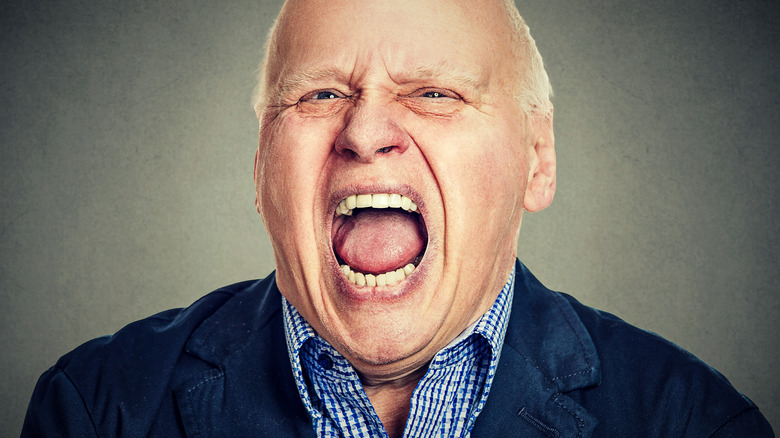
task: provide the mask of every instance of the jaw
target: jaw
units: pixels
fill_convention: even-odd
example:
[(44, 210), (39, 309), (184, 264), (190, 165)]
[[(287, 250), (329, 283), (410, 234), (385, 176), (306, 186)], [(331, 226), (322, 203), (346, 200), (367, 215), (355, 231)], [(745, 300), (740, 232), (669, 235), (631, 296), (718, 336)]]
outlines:
[[(374, 376), (393, 376), (404, 375), (426, 365), (433, 355), (448, 343), (489, 308), (506, 280), (513, 265), (515, 246), (514, 242), (495, 248), (504, 260), (486, 268), (468, 257), (468, 244), (458, 242), (445, 244), (444, 218), (434, 220), (428, 205), (421, 201), (421, 210), (428, 230), (428, 242), (423, 255), (411, 275), (393, 286), (361, 287), (350, 281), (332, 247), (331, 241), (321, 250), (327, 255), (323, 271), (325, 289), (321, 291), (323, 312), (318, 313), (321, 327), (316, 330), (336, 347), (362, 373)], [(476, 292), (495, 289), (495, 293), (481, 294)], [(469, 275), (483, 268), (482, 275)], [(340, 199), (341, 194), (334, 197)]]
[[(394, 376), (403, 375), (424, 366), (434, 354), (489, 308), (507, 277), (513, 263), (516, 239), (501, 239), (487, 251), (475, 253), (469, 244), (482, 237), (467, 224), (474, 222), (471, 217), (463, 218), (452, 212), (475, 210), (470, 206), (449, 204), (450, 210), (444, 208), (443, 196), (434, 185), (417, 184), (383, 183), (369, 180), (364, 184), (347, 184), (322, 190), (313, 200), (315, 217), (303, 217), (302, 209), (278, 222), (284, 230), (268, 231), (271, 236), (284, 236), (274, 243), (277, 260), (279, 286), (284, 295), (301, 313), (314, 329), (346, 357), (361, 373), (374, 376)], [(333, 229), (339, 220), (335, 211), (342, 200), (357, 193), (398, 193), (416, 201), (426, 227), (427, 245), (413, 272), (395, 285), (367, 287), (354, 284), (342, 270), (342, 265), (333, 248)], [(314, 234), (294, 233), (284, 224), (292, 221), (317, 230)], [(496, 291), (480, 298), (478, 291)], [(485, 266), (485, 260), (493, 260), (493, 266)], [(324, 183), (321, 187), (333, 187)], [(485, 223), (488, 228), (495, 224)]]
[[(420, 174), (404, 175), (396, 169), (374, 169), (370, 173), (346, 172), (342, 162), (335, 172), (325, 162), (317, 180), (298, 185), (297, 192), (309, 194), (298, 198), (300, 209), (275, 209), (272, 204), (264, 204), (266, 223), (273, 242), (277, 261), (277, 281), (282, 292), (319, 334), (329, 342), (360, 370), (375, 369), (380, 374), (401, 372), (418, 368), (430, 359), (419, 354), (436, 338), (453, 298), (439, 292), (454, 287), (445, 283), (443, 249), (443, 212), (434, 181)], [(333, 246), (333, 230), (340, 220), (335, 213), (339, 203), (352, 194), (393, 193), (415, 200), (427, 233), (426, 245), (412, 273), (396, 284), (370, 287), (354, 284), (344, 274)], [(280, 195), (265, 196), (265, 200), (280, 199)], [(306, 228), (315, 233), (305, 233)]]

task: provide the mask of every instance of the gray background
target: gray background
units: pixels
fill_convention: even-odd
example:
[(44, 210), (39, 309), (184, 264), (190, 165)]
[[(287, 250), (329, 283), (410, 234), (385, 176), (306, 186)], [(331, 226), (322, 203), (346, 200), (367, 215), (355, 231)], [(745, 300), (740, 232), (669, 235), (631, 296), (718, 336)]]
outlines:
[[(280, 2), (234, 1), (100, 2), (71, 0), (4, 3), (0, 8), (0, 303), (0, 377), (0, 432), (5, 436), (18, 435), (28, 397), (38, 376), (60, 356), (90, 338), (114, 332), (128, 322), (168, 308), (184, 306), (222, 284), (266, 275), (273, 267), (271, 249), (253, 205), (252, 165), (257, 129), (250, 103), (254, 72), (264, 36)], [(778, 253), (778, 88), (778, 2), (763, 1), (599, 1), (533, 0), (519, 5), (545, 58), (555, 91), (559, 185), (555, 203), (546, 211), (525, 217), (519, 255), (544, 283), (677, 342), (724, 373), (735, 386), (753, 399), (777, 428), (780, 424)]]

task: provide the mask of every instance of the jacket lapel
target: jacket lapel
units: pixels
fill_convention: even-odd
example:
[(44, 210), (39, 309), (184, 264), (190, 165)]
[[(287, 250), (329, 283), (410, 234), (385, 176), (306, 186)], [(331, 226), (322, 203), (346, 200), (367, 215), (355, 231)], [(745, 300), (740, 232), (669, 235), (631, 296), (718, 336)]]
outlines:
[(311, 421), (298, 395), (288, 358), (283, 328), (280, 297), (273, 275), (238, 293), (196, 330), (187, 345), (188, 353), (210, 364), (211, 368), (188, 379), (175, 390), (176, 399), (185, 430), (189, 437), (221, 436), (228, 437), (248, 436), (257, 437), (314, 437)]
[(489, 397), (472, 433), (472, 437), (519, 436), (528, 437), (589, 437), (598, 422), (587, 410), (565, 394), (570, 391), (597, 385), (600, 380), (600, 364), (592, 340), (569, 303), (559, 295), (548, 290), (518, 261), (516, 265), (515, 289), (511, 315), (504, 345)]

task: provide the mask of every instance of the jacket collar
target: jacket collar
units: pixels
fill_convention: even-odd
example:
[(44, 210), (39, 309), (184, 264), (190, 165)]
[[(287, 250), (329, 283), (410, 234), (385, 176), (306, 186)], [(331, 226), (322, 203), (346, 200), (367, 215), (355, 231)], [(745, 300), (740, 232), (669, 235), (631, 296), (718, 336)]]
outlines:
[[(516, 434), (520, 436), (589, 436), (598, 421), (565, 393), (599, 384), (601, 377), (601, 367), (593, 341), (569, 302), (562, 295), (546, 289), (521, 262), (517, 261), (514, 298), (504, 346), (488, 400), (471, 436), (500, 436)], [(176, 392), (179, 403), (190, 408), (190, 414), (184, 415), (201, 427), (217, 426), (219, 419), (206, 411), (232, 412), (267, 423), (263, 428), (279, 437), (313, 435), (311, 423), (297, 393), (287, 356), (281, 316), (281, 300), (273, 274), (238, 291), (194, 332), (186, 347), (188, 353), (211, 364), (216, 369), (190, 380)], [(250, 392), (264, 396), (256, 400), (231, 394)], [(277, 423), (283, 416), (293, 417)], [(250, 421), (247, 426), (258, 425)]]
[(598, 385), (601, 379), (601, 367), (594, 343), (585, 327), (567, 299), (543, 286), (523, 264), (517, 261), (515, 287), (512, 312), (501, 358), (487, 403), (477, 422), (473, 436), (507, 435), (556, 437), (561, 436), (589, 437), (598, 421), (580, 405), (566, 395), (567, 392)]
[(512, 312), (514, 324), (510, 324), (510, 331), (507, 335), (506, 344), (513, 348), (555, 385), (559, 392), (566, 392), (599, 384), (601, 377), (601, 369), (597, 351), (589, 333), (567, 299), (560, 294), (551, 291), (541, 284), (529, 270), (518, 260), (516, 264), (516, 270), (521, 273), (516, 284), (515, 301)]
[(200, 366), (198, 371), (187, 377), (174, 390), (182, 422), (187, 436), (271, 436), (276, 438), (291, 437), (315, 437), (311, 421), (298, 395), (287, 354), (281, 315), (281, 297), (275, 282), (275, 275), (271, 274), (263, 280), (231, 286), (221, 291), (233, 295), (194, 331), (185, 348), (188, 354), (208, 363), (210, 367)]

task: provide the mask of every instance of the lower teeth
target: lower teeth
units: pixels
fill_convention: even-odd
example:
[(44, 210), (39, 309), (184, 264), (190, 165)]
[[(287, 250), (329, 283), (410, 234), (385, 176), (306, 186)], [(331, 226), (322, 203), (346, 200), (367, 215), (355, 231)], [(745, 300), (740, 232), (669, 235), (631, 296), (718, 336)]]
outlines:
[(370, 274), (356, 273), (347, 265), (341, 265), (341, 271), (346, 276), (349, 281), (359, 287), (391, 286), (400, 282), (410, 275), (415, 269), (415, 265), (410, 263), (405, 266), (396, 270), (377, 275)]

